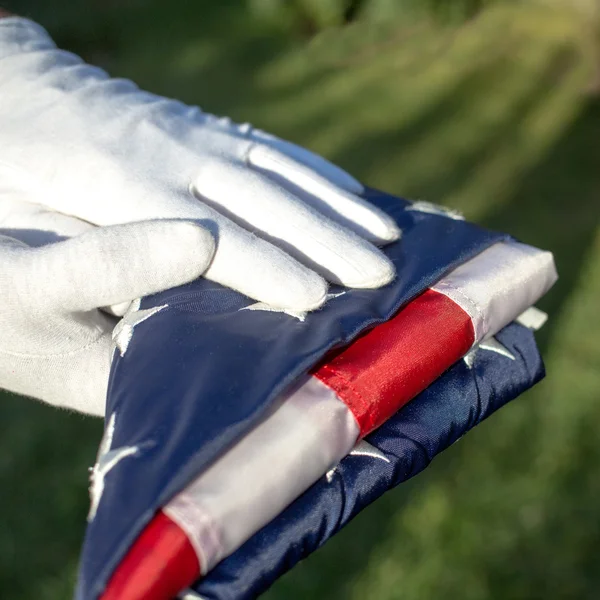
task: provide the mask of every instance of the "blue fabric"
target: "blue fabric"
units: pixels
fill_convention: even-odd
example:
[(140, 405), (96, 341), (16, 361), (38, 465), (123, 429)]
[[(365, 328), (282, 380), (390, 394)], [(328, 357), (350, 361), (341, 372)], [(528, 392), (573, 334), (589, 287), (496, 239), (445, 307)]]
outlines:
[(495, 337), (512, 352), (516, 360), (486, 351), (479, 351), (471, 371), (462, 360), (366, 439), (370, 444), (384, 453), (391, 463), (365, 456), (349, 456), (340, 463), (330, 483), (325, 476), (237, 551), (214, 568), (194, 589), (207, 600), (246, 600), (255, 597), (266, 589), (280, 576), (323, 544), (364, 508), (389, 489), (410, 478), (426, 468), (434, 457), (495, 411), (543, 378), (544, 369), (531, 332), (514, 323)]
[(89, 524), (83, 548), (76, 597), (81, 600), (98, 598), (115, 568), (154, 513), (200, 473), (218, 455), (256, 423), (283, 389), (318, 362), (330, 348), (346, 344), (367, 328), (390, 318), (397, 310), (451, 270), (505, 237), (466, 222), (406, 209), (411, 203), (370, 189), (365, 196), (396, 219), (404, 234), (401, 240), (384, 249), (397, 268), (398, 278), (381, 290), (350, 290), (301, 322), (282, 313), (239, 310), (254, 303), (242, 295), (203, 279), (143, 300), (141, 309), (169, 305), (136, 327), (126, 355), (113, 358), (106, 413), (117, 417), (112, 447), (139, 446), (139, 453), (122, 461), (107, 475), (104, 492), (95, 519)]

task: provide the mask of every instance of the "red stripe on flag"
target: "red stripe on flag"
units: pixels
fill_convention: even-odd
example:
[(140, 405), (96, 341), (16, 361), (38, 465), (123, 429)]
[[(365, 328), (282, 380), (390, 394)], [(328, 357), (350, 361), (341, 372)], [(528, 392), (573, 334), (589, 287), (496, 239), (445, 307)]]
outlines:
[(313, 375), (334, 391), (353, 413), (359, 425), (362, 438), (378, 427), (415, 396), (423, 390), (453, 364), (468, 352), (474, 341), (474, 330), (470, 316), (445, 295), (428, 289), (404, 308), (390, 320), (376, 327), (333, 356), (329, 355), (324, 363), (314, 371)]
[[(348, 347), (326, 357), (325, 362), (312, 373), (336, 393), (352, 412), (359, 424), (361, 437), (379, 426), (465, 354), (474, 343), (474, 333), (471, 317), (446, 296), (430, 289), (410, 303), (388, 322), (381, 324), (357, 339)], [(170, 600), (200, 577), (200, 566), (194, 550), (183, 530), (160, 511), (142, 533), (116, 570), (101, 600)]]
[(100, 600), (169, 600), (174, 598), (200, 576), (200, 567), (196, 553), (183, 530), (161, 511), (157, 514), (140, 535), (114, 573)]

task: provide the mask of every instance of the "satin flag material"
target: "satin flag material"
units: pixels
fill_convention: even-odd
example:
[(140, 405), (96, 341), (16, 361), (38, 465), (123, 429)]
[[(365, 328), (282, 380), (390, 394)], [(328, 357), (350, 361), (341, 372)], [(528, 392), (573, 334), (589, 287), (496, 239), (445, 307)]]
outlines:
[(328, 350), (346, 344), (367, 328), (388, 320), (397, 310), (456, 267), (506, 238), (444, 215), (414, 209), (414, 205), (373, 191), (369, 198), (395, 217), (404, 232), (403, 240), (386, 250), (400, 272), (397, 281), (380, 291), (347, 291), (342, 299), (311, 315), (292, 315), (260, 310), (241, 295), (204, 281), (145, 300), (118, 332), (107, 407), (108, 426), (98, 471), (101, 475), (93, 487), (93, 509), (84, 547), (77, 597), (98, 598), (114, 570), (156, 511), (169, 502), (231, 444), (258, 423), (288, 386), (321, 360)]
[(520, 395), (543, 377), (544, 369), (531, 331), (514, 323), (502, 331), (495, 337), (516, 359), (484, 349), (477, 352), (471, 367), (464, 360), (459, 362), (366, 439), (372, 449), (347, 456), (328, 476), (324, 476), (306, 492), (232, 555), (221, 562), (194, 587), (195, 593), (183, 596), (188, 600), (250, 600), (266, 590), (276, 579), (321, 546), (363, 509), (388, 490), (421, 472), (440, 453), (497, 410)]
[[(554, 281), (555, 274), (551, 254), (513, 242), (494, 245), (438, 281), (435, 286), (410, 302), (388, 321), (373, 328), (340, 351), (330, 353), (307, 377), (302, 379), (277, 402), (277, 409), (207, 469), (198, 479), (166, 505), (163, 510), (185, 533), (193, 547), (203, 575), (232, 552), (349, 453), (359, 440), (382, 424), (479, 343), (511, 356), (492, 335), (516, 318), (546, 291)], [(129, 580), (133, 576), (130, 568), (124, 565)], [(495, 307), (497, 296), (503, 298), (499, 308)], [(144, 599), (155, 599), (144, 590)], [(144, 571), (153, 570), (146, 564)]]

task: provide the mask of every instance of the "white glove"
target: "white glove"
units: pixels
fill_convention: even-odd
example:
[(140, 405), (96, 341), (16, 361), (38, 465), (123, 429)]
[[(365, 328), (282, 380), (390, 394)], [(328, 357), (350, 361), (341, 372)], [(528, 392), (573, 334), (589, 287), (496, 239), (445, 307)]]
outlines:
[[(326, 297), (327, 280), (349, 286), (367, 288), (382, 286), (394, 277), (394, 266), (371, 242), (381, 244), (398, 239), (400, 233), (391, 219), (356, 195), (363, 188), (348, 174), (306, 150), (254, 129), (202, 113), (199, 109), (143, 92), (130, 81), (109, 78), (104, 71), (88, 65), (75, 55), (57, 49), (45, 30), (33, 22), (15, 17), (0, 20), (0, 181), (6, 190), (19, 193), (26, 200), (101, 226), (153, 219), (192, 219), (209, 229), (217, 241), (217, 250), (205, 276), (275, 307), (307, 310), (318, 307)], [(10, 214), (2, 226), (11, 227)]]
[[(35, 397), (53, 404), (100, 416), (104, 414), (111, 355), (111, 334), (117, 319), (99, 311), (98, 307), (125, 302), (190, 281), (201, 275), (213, 256), (214, 240), (208, 231), (192, 223), (166, 220), (143, 222), (97, 228), (70, 217), (38, 209), (27, 216), (41, 230), (25, 229), (16, 232), (22, 240), (0, 234), (0, 291), (2, 295), (2, 309), (0, 313), (0, 386), (15, 392)], [(75, 235), (89, 229), (77, 237), (35, 248), (20, 241), (26, 239), (34, 245), (50, 242), (52, 228)]]

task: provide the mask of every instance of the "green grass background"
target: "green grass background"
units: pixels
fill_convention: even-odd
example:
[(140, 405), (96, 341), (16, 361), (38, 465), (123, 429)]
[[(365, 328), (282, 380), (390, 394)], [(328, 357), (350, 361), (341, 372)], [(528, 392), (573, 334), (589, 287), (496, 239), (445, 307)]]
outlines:
[[(269, 600), (324, 598), (332, 600), (453, 599), (596, 599), (600, 597), (600, 156), (600, 102), (588, 90), (597, 69), (593, 21), (572, 2), (495, 2), (466, 20), (438, 19), (403, 8), (401, 0), (363, 2), (351, 22), (326, 28), (321, 21), (281, 13), (277, 2), (147, 0), (49, 2), (40, 0), (3, 1), (4, 6), (42, 21), (60, 43), (117, 75), (133, 78), (142, 86), (264, 128), (320, 152), (374, 186), (403, 195), (443, 203), (462, 210), (468, 218), (554, 252), (561, 279), (541, 305), (552, 317), (538, 338), (549, 370), (545, 382), (493, 417), (438, 458), (426, 472), (380, 499), (327, 545), (279, 581), (266, 596)], [(87, 505), (87, 467), (93, 463), (102, 423), (5, 394), (0, 400), (0, 598), (22, 600), (62, 600), (72, 593)]]

